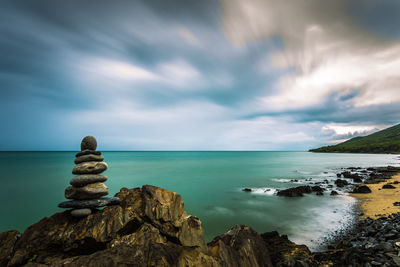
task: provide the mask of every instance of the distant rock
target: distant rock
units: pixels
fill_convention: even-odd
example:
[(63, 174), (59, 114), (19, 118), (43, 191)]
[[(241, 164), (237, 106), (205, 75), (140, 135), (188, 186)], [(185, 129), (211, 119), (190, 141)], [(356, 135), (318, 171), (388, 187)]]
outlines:
[(352, 193), (370, 193), (372, 192), (370, 188), (366, 185), (360, 185), (356, 186), (353, 190)]
[(382, 189), (395, 189), (396, 187), (390, 184), (386, 184), (382, 186)]
[(312, 193), (312, 188), (309, 186), (298, 186), (300, 187), (296, 187), (283, 190), (278, 191), (277, 195), (279, 196), (292, 197), (298, 197), (303, 196), (304, 192), (305, 193), (307, 194)]
[(332, 190), (330, 194), (332, 196), (338, 195), (338, 192), (334, 190)]
[(242, 191), (247, 192), (252, 192), (252, 189), (250, 188), (245, 188), (243, 189), (242, 190)]
[(341, 179), (337, 179), (335, 182), (335, 184), (339, 187), (343, 187), (349, 185), (349, 183), (345, 180)]

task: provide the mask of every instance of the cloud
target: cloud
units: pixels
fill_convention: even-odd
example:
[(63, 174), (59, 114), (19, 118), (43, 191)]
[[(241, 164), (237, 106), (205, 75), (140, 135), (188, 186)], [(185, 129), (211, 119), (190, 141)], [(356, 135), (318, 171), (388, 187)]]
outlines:
[[(346, 0), (330, 1), (307, 0), (303, 1), (281, 1), (273, 0), (227, 1), (222, 0), (223, 10), (223, 22), (226, 35), (234, 43), (243, 46), (256, 40), (267, 39), (278, 36), (282, 39), (284, 46), (283, 50), (275, 53), (270, 57), (272, 65), (277, 68), (292, 69), (290, 73), (282, 76), (275, 86), (279, 94), (266, 96), (263, 100), (268, 109), (295, 109), (307, 107), (318, 104), (330, 95), (334, 93), (345, 95), (355, 90), (360, 92), (350, 101), (357, 107), (395, 103), (400, 103), (400, 94), (398, 83), (400, 76), (398, 72), (400, 65), (400, 42), (396, 40), (386, 40), (360, 27), (349, 13), (348, 8), (351, 2)], [(365, 4), (359, 0), (359, 6)]]

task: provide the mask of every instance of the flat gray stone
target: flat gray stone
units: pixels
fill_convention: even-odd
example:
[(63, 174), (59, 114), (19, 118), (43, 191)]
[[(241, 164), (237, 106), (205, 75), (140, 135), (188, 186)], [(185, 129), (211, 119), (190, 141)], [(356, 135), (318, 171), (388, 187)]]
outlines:
[(99, 183), (94, 183), (81, 187), (76, 187), (70, 186), (65, 189), (65, 198), (70, 199), (76, 199), (80, 200), (85, 199), (95, 199), (104, 196), (108, 194), (108, 190), (107, 186), (102, 183), (98, 182)]
[(95, 138), (92, 136), (87, 136), (83, 138), (81, 142), (81, 151), (88, 150), (96, 150), (97, 146), (97, 142)]
[(89, 154), (87, 155), (83, 155), (78, 157), (74, 160), (75, 164), (78, 164), (84, 162), (90, 162), (95, 161), (99, 162), (104, 160), (104, 157), (100, 155)]
[(98, 174), (104, 172), (108, 167), (107, 163), (103, 162), (84, 162), (74, 166), (72, 173), (75, 174)]
[(99, 182), (104, 182), (107, 180), (107, 176), (95, 174), (86, 174), (84, 175), (78, 175), (71, 179), (70, 184), (75, 187), (80, 187), (84, 186), (88, 184)]
[(58, 207), (63, 208), (96, 208), (113, 205), (116, 205), (120, 203), (120, 199), (117, 197), (112, 197), (106, 198), (108, 197), (103, 197), (101, 198), (89, 200), (73, 200), (62, 202), (58, 205)]
[(93, 154), (96, 155), (101, 155), (101, 152), (100, 151), (92, 150), (83, 150), (85, 151), (78, 152), (76, 155), (76, 157), (79, 157), (83, 155)]
[(71, 211), (71, 215), (74, 217), (76, 217), (80, 218), (85, 217), (91, 214), (91, 209), (85, 208), (81, 209), (75, 209)]

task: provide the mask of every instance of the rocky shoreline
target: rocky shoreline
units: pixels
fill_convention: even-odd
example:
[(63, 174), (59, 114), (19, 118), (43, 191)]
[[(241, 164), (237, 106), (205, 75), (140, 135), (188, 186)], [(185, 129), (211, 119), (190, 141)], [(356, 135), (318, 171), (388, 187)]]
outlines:
[[(120, 203), (97, 211), (83, 218), (75, 218), (67, 211), (55, 214), (31, 226), (22, 234), (17, 231), (0, 232), (0, 266), (163, 266), (311, 266), (400, 266), (400, 213), (380, 217), (376, 220), (360, 218), (354, 227), (343, 233), (339, 233), (334, 240), (330, 240), (326, 251), (312, 253), (307, 246), (295, 244), (289, 240), (287, 236), (274, 232), (270, 232), (259, 234), (248, 226), (236, 225), (226, 233), (216, 237), (206, 245), (200, 219), (186, 213), (181, 197), (177, 193), (147, 185), (140, 188), (129, 189), (123, 188), (114, 196), (120, 199)], [(385, 182), (400, 171), (400, 168), (390, 167), (382, 168), (350, 168), (340, 173), (331, 188), (328, 184), (317, 184), (310, 179), (310, 184), (287, 192), (306, 194), (325, 192), (330, 188), (332, 193), (336, 188), (340, 193), (352, 192), (361, 186)], [(340, 179), (348, 182), (337, 182)]]

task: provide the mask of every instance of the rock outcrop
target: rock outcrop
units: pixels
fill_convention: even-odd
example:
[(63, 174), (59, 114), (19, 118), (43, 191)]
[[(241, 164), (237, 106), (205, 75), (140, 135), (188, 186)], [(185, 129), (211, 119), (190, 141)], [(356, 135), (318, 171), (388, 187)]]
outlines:
[(32, 225), (21, 235), (16, 231), (5, 232), (0, 234), (0, 266), (22, 266), (28, 263), (33, 263), (37, 266), (216, 266), (272, 266), (268, 249), (261, 236), (249, 227), (245, 226), (235, 226), (225, 234), (215, 238), (208, 246), (205, 242), (201, 221), (196, 217), (187, 214), (181, 197), (176, 193), (150, 185), (146, 185), (141, 188), (129, 189), (123, 188), (116, 195), (120, 200), (120, 204), (106, 207), (83, 218), (75, 218), (67, 211), (55, 214)]

